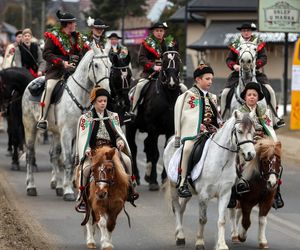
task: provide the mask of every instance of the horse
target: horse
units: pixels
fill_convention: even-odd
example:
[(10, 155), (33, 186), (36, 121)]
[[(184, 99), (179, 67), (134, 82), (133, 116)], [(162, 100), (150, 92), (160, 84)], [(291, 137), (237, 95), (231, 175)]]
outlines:
[[(255, 146), (256, 156), (253, 160), (247, 163), (246, 170), (253, 170), (251, 178), (249, 180), (250, 192), (238, 196), (239, 204), (237, 208), (230, 209), (231, 233), (233, 243), (234, 242), (244, 242), (247, 237), (247, 231), (249, 228), (251, 223), (250, 218), (251, 211), (254, 206), (258, 205), (259, 209), (259, 235), (258, 233), (259, 248), (268, 248), (268, 244), (265, 233), (267, 221), (267, 215), (271, 208), (277, 188), (280, 182), (280, 176), (282, 171), (281, 160), (281, 143), (278, 141), (274, 141), (270, 138), (267, 138), (259, 140)], [(238, 232), (238, 223), (242, 215), (241, 227), (242, 225), (240, 232)]]
[(7, 111), (8, 136), (9, 138), (8, 143), (8, 147), (12, 149), (12, 159), (11, 170), (20, 170), (19, 161), (19, 152), (23, 152), (23, 146), (25, 141), (24, 128), (22, 120), (22, 112), (21, 99), (26, 87), (34, 78), (26, 68), (11, 67), (0, 71), (0, 94), (1, 100), (0, 106), (4, 107)]
[[(239, 51), (239, 55), (238, 60), (241, 67), (239, 73), (239, 80), (237, 86), (234, 87), (234, 91), (230, 102), (230, 106), (225, 109), (225, 107), (221, 107), (222, 111), (222, 116), (224, 120), (227, 120), (231, 115), (234, 110), (237, 109), (244, 104), (244, 100), (240, 96), (245, 87), (248, 82), (257, 82), (256, 75), (256, 68), (257, 46), (257, 42), (255, 41), (253, 42), (246, 42), (241, 44), (237, 49)], [(276, 97), (274, 96), (275, 101), (269, 105), (272, 99), (270, 95), (275, 95), (272, 88), (268, 83), (267, 87), (265, 84), (259, 83), (264, 94), (265, 98), (259, 102), (270, 109), (271, 109), (272, 113), (272, 118), (273, 124), (276, 124), (275, 120), (276, 112), (274, 109), (276, 105)], [(226, 102), (221, 100), (221, 104), (227, 105)], [(223, 94), (220, 99), (224, 98)]]
[[(144, 152), (146, 153), (147, 163), (147, 172), (144, 179), (149, 183), (149, 191), (157, 191), (159, 187), (157, 180), (157, 163), (159, 158), (158, 141), (159, 135), (165, 135), (167, 141), (174, 133), (174, 107), (178, 96), (182, 93), (180, 83), (180, 72), (181, 60), (178, 51), (165, 51), (162, 56), (162, 68), (157, 79), (153, 79), (144, 87), (148, 88), (144, 96), (142, 104), (139, 105), (136, 119), (126, 124), (126, 136), (132, 154), (133, 172), (139, 185), (140, 179), (139, 172), (136, 161), (137, 147), (135, 140), (136, 131), (145, 132), (148, 134), (144, 142)], [(162, 180), (163, 180), (167, 177), (164, 169), (161, 176)]]
[[(63, 92), (59, 102), (51, 106), (48, 113), (48, 130), (53, 132), (53, 140), (52, 149), (50, 153), (50, 159), (53, 169), (53, 176), (51, 180), (51, 186), (54, 181), (56, 184), (56, 195), (63, 196), (63, 200), (70, 201), (76, 200), (72, 186), (73, 158), (73, 143), (76, 136), (76, 129), (78, 120), (82, 112), (90, 107), (90, 103), (89, 98), (91, 89), (96, 86), (101, 86), (109, 91), (109, 77), (111, 64), (106, 53), (101, 49), (93, 45), (91, 50), (87, 52), (78, 65), (74, 73), (69, 77), (64, 85)], [(26, 185), (27, 195), (36, 197), (37, 193), (32, 168), (35, 161), (35, 145), (37, 130), (36, 125), (39, 118), (39, 102), (31, 101), (31, 95), (28, 86), (24, 93), (22, 101), (23, 113), (23, 122), (25, 130), (25, 137), (27, 150), (26, 161), (27, 170)], [(64, 165), (64, 179), (62, 180), (60, 165), (60, 156), (62, 154)]]
[[(109, 146), (103, 146), (96, 150), (92, 157), (92, 165), (90, 181), (89, 181), (87, 193), (88, 198), (87, 205), (87, 210), (85, 218), (81, 225), (86, 225), (85, 229), (86, 231), (86, 243), (88, 248), (96, 248), (96, 243), (94, 237), (97, 225), (101, 232), (100, 240), (101, 244), (101, 249), (110, 250), (113, 248), (111, 235), (116, 225), (116, 220), (118, 215), (124, 207), (127, 199), (129, 183), (128, 177), (123, 167), (120, 159), (116, 151), (116, 149)], [(77, 186), (79, 186), (80, 167), (77, 167), (76, 173), (77, 175)]]
[[(195, 177), (193, 181), (194, 189), (198, 199), (199, 209), (199, 220), (198, 230), (196, 238), (196, 249), (204, 249), (204, 227), (207, 221), (207, 216), (206, 214), (208, 201), (213, 198), (218, 198), (218, 238), (216, 246), (217, 250), (223, 250), (228, 249), (225, 240), (225, 228), (227, 205), (229, 201), (231, 193), (231, 189), (235, 182), (236, 178), (236, 155), (242, 155), (245, 161), (249, 161), (255, 157), (255, 151), (253, 137), (255, 132), (253, 119), (254, 113), (244, 114), (237, 110), (233, 114), (231, 118), (224, 123), (223, 127), (218, 130), (210, 140), (207, 151), (203, 159), (202, 171), (199, 177)], [(176, 150), (174, 146), (175, 138), (174, 136), (165, 148), (163, 157), (165, 167), (169, 166), (167, 173), (169, 178), (166, 195), (171, 196), (172, 209), (175, 215), (176, 223), (176, 229), (175, 236), (177, 245), (185, 245), (185, 236), (182, 221), (186, 206), (191, 197), (184, 199), (179, 199), (176, 186), (176, 178), (172, 178), (171, 172), (169, 164)], [(178, 166), (174, 165), (176, 174)]]
[(128, 112), (130, 108), (130, 101), (128, 97), (128, 92), (129, 92), (132, 80), (132, 72), (130, 66), (129, 67), (130, 61), (130, 57), (121, 58), (118, 54), (111, 54), (110, 58), (112, 63), (110, 78), (110, 83), (111, 95), (113, 99), (113, 110), (118, 113), (120, 118), (121, 124), (123, 124), (124, 116), (125, 112)]

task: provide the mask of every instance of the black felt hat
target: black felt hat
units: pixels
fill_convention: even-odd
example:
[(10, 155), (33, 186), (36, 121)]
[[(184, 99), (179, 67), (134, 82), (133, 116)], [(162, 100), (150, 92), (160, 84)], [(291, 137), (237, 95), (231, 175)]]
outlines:
[(123, 38), (117, 35), (119, 34), (115, 33), (111, 33), (107, 38), (110, 38), (108, 39), (113, 38), (121, 39)]
[(253, 23), (244, 23), (239, 27), (237, 27), (237, 30), (241, 31), (243, 29), (249, 29), (253, 31), (257, 30), (256, 25)]
[(259, 85), (257, 82), (249, 82), (245, 87), (245, 88), (240, 95), (241, 98), (244, 99), (245, 99), (246, 94), (247, 90), (252, 89), (256, 90), (258, 94), (258, 101), (262, 100), (264, 98), (264, 94), (263, 94)]
[(166, 22), (158, 22), (156, 23), (155, 23), (148, 29), (152, 30), (158, 28), (162, 28), (166, 30), (167, 28), (168, 30), (168, 26)]
[(106, 96), (109, 100), (111, 97), (109, 93), (106, 89), (100, 87), (96, 87), (92, 89), (90, 96), (90, 102), (93, 103), (96, 99), (97, 97), (102, 96)]
[(100, 29), (105, 29), (109, 27), (109, 26), (104, 23), (104, 21), (98, 18), (96, 19), (95, 19), (93, 24), (92, 27)]
[(64, 13), (59, 10), (56, 13), (56, 15), (60, 22), (74, 22), (76, 21), (76, 17), (72, 14), (67, 12)]
[(201, 64), (194, 72), (194, 79), (197, 79), (195, 78), (203, 75), (207, 73), (210, 73), (214, 75), (213, 69), (211, 67), (204, 64)]

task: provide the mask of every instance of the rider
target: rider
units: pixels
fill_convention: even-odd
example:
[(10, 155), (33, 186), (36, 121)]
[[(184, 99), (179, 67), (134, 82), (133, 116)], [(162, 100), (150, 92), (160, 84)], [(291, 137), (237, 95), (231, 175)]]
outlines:
[(43, 56), (47, 63), (46, 66), (46, 86), (40, 104), (41, 107), (40, 112), (40, 117), (37, 126), (40, 129), (46, 130), (48, 126), (48, 122), (46, 120), (52, 93), (57, 83), (63, 79), (65, 75), (73, 72), (82, 55), (82, 49), (87, 47), (81, 34), (75, 30), (76, 28), (76, 19), (74, 15), (68, 12), (62, 13), (58, 10), (56, 14), (61, 24), (60, 26), (56, 27), (49, 31), (45, 32), (45, 45), (43, 53)]
[[(255, 126), (256, 134), (254, 139), (256, 140), (261, 138), (267, 136), (271, 137), (274, 141), (278, 141), (277, 137), (272, 125), (273, 125), (270, 116), (270, 110), (267, 109), (265, 105), (259, 104), (258, 101), (262, 100), (264, 97), (259, 85), (255, 82), (249, 82), (245, 87), (243, 91), (240, 96), (246, 102), (239, 110), (244, 113), (249, 113), (255, 109)], [(252, 172), (250, 168), (246, 168), (240, 176), (236, 185), (232, 190), (232, 195), (228, 207), (232, 208), (236, 205), (235, 197), (236, 199), (236, 192), (240, 194), (245, 193), (250, 191), (248, 180), (250, 179)], [(278, 187), (273, 206), (277, 208), (280, 208), (284, 206), (284, 203), (281, 197), (279, 186)]]
[(185, 198), (192, 196), (188, 186), (188, 180), (190, 183), (190, 174), (193, 166), (188, 166), (190, 156), (196, 142), (200, 138), (205, 139), (209, 137), (208, 135), (202, 137), (203, 133), (211, 133), (221, 126), (222, 122), (221, 118), (217, 110), (217, 97), (208, 91), (212, 83), (214, 73), (211, 67), (201, 64), (194, 72), (194, 78), (195, 82), (194, 86), (178, 97), (175, 106), (174, 114), (175, 130), (175, 147), (179, 147), (180, 143), (183, 143), (183, 147), (179, 171), (180, 174), (177, 183), (179, 187), (177, 191), (179, 196)]
[[(120, 58), (124, 58), (128, 57), (130, 58), (130, 55), (128, 50), (127, 47), (126, 47), (120, 43), (120, 39), (122, 39), (123, 38), (117, 35), (119, 34), (115, 33), (112, 33), (106, 38), (110, 39), (110, 44), (111, 46), (109, 52), (109, 57), (112, 63), (113, 61), (113, 59), (112, 59), (114, 55), (118, 55)], [(128, 60), (130, 61), (130, 59)]]
[(143, 96), (141, 96), (141, 92), (144, 86), (152, 79), (157, 78), (162, 66), (161, 58), (164, 52), (167, 51), (168, 47), (173, 47), (177, 45), (173, 37), (169, 35), (170, 36), (165, 37), (165, 33), (168, 28), (167, 24), (164, 22), (158, 22), (150, 27), (150, 33), (147, 37), (142, 43), (140, 47), (139, 56), (139, 62), (143, 67), (143, 71), (141, 75), (142, 79), (137, 83), (133, 98), (131, 110), (129, 114), (125, 114), (125, 120), (128, 121), (134, 118), (137, 114), (138, 106), (143, 98)]
[(37, 43), (33, 42), (32, 41), (32, 33), (31, 29), (27, 28), (25, 28), (22, 32), (22, 40), (19, 44), (18, 46), (18, 50), (15, 51), (15, 59), (14, 57), (16, 67), (23, 67), (28, 69), (31, 74), (35, 77), (37, 77), (42, 76), (44, 71), (45, 71), (45, 61), (42, 56), (42, 52), (40, 47)]
[(107, 145), (118, 148), (121, 154), (121, 158), (123, 159), (124, 167), (130, 179), (130, 184), (128, 192), (128, 199), (132, 204), (139, 196), (139, 194), (135, 192), (132, 180), (133, 180), (130, 155), (131, 156), (130, 150), (125, 136), (120, 126), (118, 114), (110, 111), (106, 109), (107, 103), (111, 98), (108, 91), (99, 87), (95, 87), (91, 92), (90, 97), (90, 101), (93, 106), (91, 110), (81, 116), (78, 123), (77, 134), (77, 147), (76, 145), (78, 160), (79, 158), (83, 169), (83, 173), (81, 173), (80, 186), (78, 198), (79, 202), (76, 208), (80, 211), (84, 210), (84, 202), (81, 196), (81, 191), (85, 188), (91, 169), (91, 158), (96, 149), (104, 145)]
[(92, 42), (94, 42), (95, 43), (97, 47), (104, 49), (105, 49), (106, 43), (106, 39), (104, 35), (104, 31), (110, 26), (108, 26), (100, 19), (99, 18), (95, 19), (88, 17), (87, 23), (90, 28), (91, 26), (91, 30), (85, 37), (86, 40), (89, 47)]
[(272, 106), (273, 112), (275, 116), (278, 120), (276, 124), (274, 124), (274, 128), (278, 128), (285, 125), (284, 120), (278, 117), (276, 113), (276, 98), (275, 93), (269, 83), (267, 76), (263, 73), (257, 70), (264, 66), (267, 62), (267, 56), (265, 47), (266, 43), (258, 39), (258, 37), (254, 34), (251, 33), (256, 30), (256, 26), (253, 22), (252, 24), (248, 23), (244, 23), (239, 27), (236, 28), (242, 33), (230, 46), (230, 51), (226, 61), (227, 66), (233, 71), (229, 77), (227, 81), (227, 87), (223, 90), (221, 99), (222, 101), (221, 106), (222, 110), (222, 114), (224, 114), (226, 110), (226, 102), (227, 96), (231, 88), (237, 84), (239, 80), (239, 72), (241, 67), (238, 63), (238, 59), (239, 55), (238, 47), (243, 43), (248, 42), (256, 42), (257, 44), (256, 75), (257, 82), (262, 83), (266, 87), (270, 94), (271, 99), (270, 100), (270, 105)]
[(18, 30), (15, 34), (15, 42), (8, 45), (6, 49), (3, 61), (2, 67), (3, 69), (8, 68), (15, 66), (15, 56), (16, 50), (19, 50), (18, 45), (21, 43), (22, 39), (22, 30)]

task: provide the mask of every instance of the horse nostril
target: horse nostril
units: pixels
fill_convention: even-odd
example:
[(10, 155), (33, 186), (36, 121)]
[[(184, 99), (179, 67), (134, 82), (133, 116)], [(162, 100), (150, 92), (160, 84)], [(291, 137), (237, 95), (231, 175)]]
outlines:
[(249, 65), (251, 62), (250, 58), (248, 61)]

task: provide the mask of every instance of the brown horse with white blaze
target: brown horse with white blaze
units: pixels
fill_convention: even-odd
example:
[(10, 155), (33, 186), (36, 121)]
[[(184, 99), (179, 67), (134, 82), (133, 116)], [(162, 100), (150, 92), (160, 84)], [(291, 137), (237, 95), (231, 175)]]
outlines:
[(105, 250), (109, 250), (113, 249), (112, 239), (111, 234), (115, 227), (118, 214), (121, 212), (127, 199), (129, 182), (129, 178), (124, 169), (118, 155), (117, 149), (109, 146), (104, 146), (99, 148), (93, 153), (92, 160), (91, 176), (88, 190), (87, 213), (90, 215), (86, 224), (86, 241), (88, 249), (96, 248), (96, 243), (94, 237), (97, 225), (99, 228), (101, 233), (100, 237), (101, 249)]
[[(277, 188), (280, 183), (280, 176), (282, 171), (281, 160), (281, 143), (278, 141), (274, 141), (269, 138), (258, 140), (255, 146), (256, 152), (256, 158), (247, 164), (250, 164), (245, 168), (254, 170), (249, 180), (250, 192), (238, 196), (239, 203), (238, 203), (237, 208), (230, 209), (230, 217), (232, 229), (231, 230), (232, 242), (244, 242), (247, 237), (247, 231), (251, 225), (250, 216), (253, 207), (258, 205), (259, 211), (259, 231), (258, 235), (259, 247), (263, 249), (269, 248), (265, 233), (267, 221), (267, 215), (271, 208)], [(242, 217), (240, 230), (238, 230), (238, 225), (241, 215)]]

